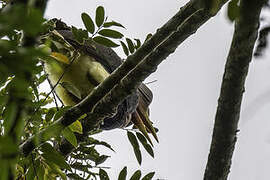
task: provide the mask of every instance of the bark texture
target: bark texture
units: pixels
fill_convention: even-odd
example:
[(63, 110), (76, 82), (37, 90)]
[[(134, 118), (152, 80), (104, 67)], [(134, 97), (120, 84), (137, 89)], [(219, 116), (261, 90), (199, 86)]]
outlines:
[(244, 91), (244, 86), (249, 66), (252, 56), (254, 45), (257, 37), (259, 25), (259, 17), (263, 5), (263, 1), (243, 0), (240, 3), (240, 14), (235, 23), (235, 29), (231, 46), (225, 68), (217, 110), (216, 114), (213, 134), (211, 146), (204, 177), (204, 180), (226, 180), (230, 171), (233, 152), (237, 138), (238, 124), (242, 99)]

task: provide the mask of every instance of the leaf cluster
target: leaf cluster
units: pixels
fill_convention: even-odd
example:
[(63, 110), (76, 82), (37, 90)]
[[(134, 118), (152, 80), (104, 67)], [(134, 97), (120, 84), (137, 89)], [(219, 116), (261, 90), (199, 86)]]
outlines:
[(149, 155), (153, 157), (154, 159), (154, 152), (152, 147), (150, 143), (148, 143), (148, 141), (144, 135), (139, 132), (136, 132), (136, 135), (130, 131), (128, 129), (127, 134), (128, 138), (133, 148), (135, 156), (139, 164), (141, 165), (142, 161), (142, 157), (139, 143), (138, 142), (142, 145)]
[[(140, 170), (138, 170), (134, 172), (130, 178), (130, 180), (150, 180), (154, 177), (155, 173), (156, 172), (151, 172), (147, 174), (141, 178), (142, 175)], [(127, 176), (127, 167), (124, 167), (120, 172), (118, 176), (118, 180), (126, 180)]]
[[(108, 17), (106, 15), (105, 17), (105, 12), (104, 7), (100, 6), (96, 8), (95, 21), (93, 21), (90, 15), (86, 13), (85, 12), (81, 14), (81, 18), (83, 22), (85, 29), (77, 29), (76, 27), (72, 27), (72, 31), (77, 41), (77, 42), (82, 43), (87, 39), (91, 38), (94, 41), (105, 46), (113, 48), (118, 47), (120, 42), (120, 44), (126, 56), (127, 56), (134, 53), (141, 45), (142, 42), (138, 39), (133, 39), (126, 37), (120, 32), (111, 28), (125, 28), (123, 25), (115, 21), (108, 21)], [(151, 33), (146, 37), (145, 41), (151, 37)], [(116, 43), (115, 40), (119, 40)]]

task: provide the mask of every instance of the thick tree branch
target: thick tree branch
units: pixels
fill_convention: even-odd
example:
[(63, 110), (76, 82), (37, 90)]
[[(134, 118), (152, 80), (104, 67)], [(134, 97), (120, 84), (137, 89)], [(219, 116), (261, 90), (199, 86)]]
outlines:
[(231, 160), (235, 146), (236, 140), (237, 139), (236, 135), (238, 131), (238, 124), (240, 113), (241, 103), (244, 90), (244, 85), (248, 70), (249, 64), (252, 58), (252, 54), (259, 27), (259, 18), (263, 2), (262, 0), (257, 1), (249, 0), (242, 0), (240, 6), (240, 17), (236, 19), (235, 26), (235, 30), (229, 54), (227, 60), (218, 104), (215, 120), (214, 130), (212, 140), (210, 152), (204, 177), (205, 180), (226, 180), (230, 171)]
[[(192, 1), (186, 5), (170, 20), (161, 28), (139, 49), (132, 55), (128, 57), (126, 61), (102, 83), (86, 97), (83, 101), (66, 112), (63, 117), (53, 124), (57, 127), (65, 127), (69, 125), (73, 122), (79, 117), (83, 114), (88, 112), (93, 111), (94, 107), (98, 107), (97, 103), (109, 92), (110, 92), (113, 87), (119, 83), (121, 79), (127, 75), (135, 66), (141, 62), (144, 57), (156, 59), (157, 64), (169, 55), (168, 52), (172, 53), (176, 47), (188, 37), (192, 34), (204, 23), (212, 16), (205, 10), (198, 5), (197, 1)], [(29, 139), (21, 145), (21, 151), (24, 155), (28, 155), (35, 147), (49, 139), (47, 131), (52, 131), (45, 128), (45, 130)], [(120, 103), (128, 94), (123, 91), (123, 96), (120, 97), (123, 99), (118, 98), (117, 101), (112, 101), (113, 97), (107, 98), (105, 99), (110, 99), (109, 104), (106, 104), (107, 107), (112, 102), (112, 107)], [(104, 112), (99, 114), (92, 113), (91, 117), (103, 117), (108, 115), (108, 112)], [(148, 71), (153, 72), (156, 67), (149, 67), (145, 69), (143, 65), (143, 68), (146, 74)], [(162, 48), (155, 48), (162, 42)], [(145, 77), (141, 77), (141, 78), (136, 79), (141, 82)], [(224, 3), (228, 0), (224, 0), (220, 5), (220, 8)], [(85, 127), (86, 131), (92, 130), (90, 128)], [(152, 51), (153, 51), (152, 55), (146, 56)], [(158, 53), (161, 57), (155, 57)], [(100, 112), (100, 110), (96, 110), (93, 112)], [(166, 48), (164, 48), (163, 44), (166, 44)], [(101, 118), (97, 118), (99, 123)], [(132, 90), (126, 90), (130, 93)], [(136, 85), (130, 88), (135, 88)], [(97, 124), (91, 121), (95, 125)], [(103, 107), (101, 107), (105, 110), (103, 105)], [(129, 87), (125, 87), (124, 89)], [(135, 80), (134, 78), (131, 79)], [(121, 81), (124, 82), (125, 80)]]

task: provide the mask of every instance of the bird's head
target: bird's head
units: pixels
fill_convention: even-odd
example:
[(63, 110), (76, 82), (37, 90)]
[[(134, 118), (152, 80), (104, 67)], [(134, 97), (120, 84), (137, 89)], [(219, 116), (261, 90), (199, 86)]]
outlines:
[(48, 56), (43, 57), (41, 60), (45, 65), (46, 70), (47, 72), (62, 73), (66, 66), (70, 65), (72, 61), (72, 59), (74, 59), (79, 55), (69, 43), (65, 40), (63, 36), (56, 31), (52, 31), (39, 38), (42, 43), (39, 47), (40, 50)]
[(66, 66), (70, 64), (70, 61), (68, 57), (61, 53), (56, 52), (52, 52), (50, 48), (48, 47), (41, 47), (42, 49), (47, 55), (48, 56), (44, 57), (41, 59), (40, 60), (44, 63), (47, 70), (48, 71), (52, 71), (60, 73), (64, 71), (63, 70)]

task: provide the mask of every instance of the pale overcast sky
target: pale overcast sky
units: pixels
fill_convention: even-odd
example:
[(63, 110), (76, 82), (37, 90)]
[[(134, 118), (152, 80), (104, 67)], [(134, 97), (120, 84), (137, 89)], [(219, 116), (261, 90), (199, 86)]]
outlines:
[[(158, 81), (149, 85), (155, 95), (151, 108), (151, 118), (160, 130), (158, 134), (161, 143), (155, 145), (155, 159), (151, 158), (147, 153), (143, 153), (142, 167), (138, 166), (132, 148), (127, 139), (125, 130), (116, 130), (105, 132), (99, 137), (110, 143), (117, 152), (104, 151), (112, 157), (104, 165), (114, 167), (109, 172), (114, 180), (122, 168), (127, 164), (129, 176), (137, 169), (142, 169), (143, 174), (153, 171), (157, 172), (154, 179), (177, 180), (202, 180), (210, 145), (214, 119), (225, 62), (233, 32), (233, 26), (225, 17), (224, 11), (227, 9), (223, 7), (223, 11), (209, 21), (184, 43), (160, 65), (158, 70), (145, 81), (157, 80)], [(269, 57), (252, 62), (247, 80), (242, 109), (239, 137), (233, 159), (233, 163), (229, 180), (268, 180), (270, 176), (270, 123), (269, 119), (270, 97), (270, 82), (267, 80), (270, 74), (270, 62)], [(94, 17), (96, 7), (102, 5), (110, 19), (120, 22), (128, 29), (122, 32), (130, 37), (138, 38), (143, 40), (149, 32), (154, 32), (179, 10), (187, 1), (179, 0), (170, 0), (166, 1), (156, 0), (139, 0), (135, 1), (119, 0), (50, 0), (47, 8), (46, 17), (55, 17), (60, 18), (67, 23), (79, 27), (83, 27), (79, 14), (86, 12)], [(118, 48), (117, 53), (124, 58), (122, 50)]]

